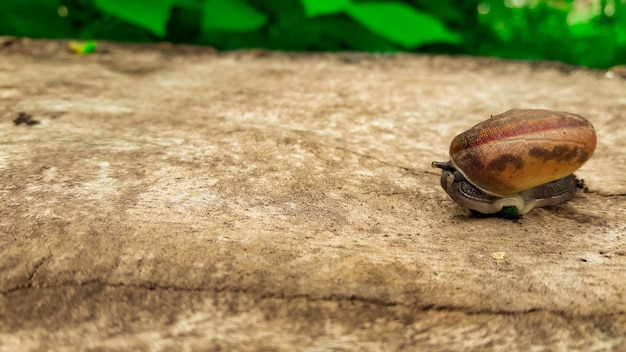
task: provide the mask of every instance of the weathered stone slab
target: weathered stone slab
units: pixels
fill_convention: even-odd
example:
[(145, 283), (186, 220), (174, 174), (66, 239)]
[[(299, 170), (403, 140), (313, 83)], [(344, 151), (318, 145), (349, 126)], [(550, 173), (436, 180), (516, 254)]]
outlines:
[[(555, 350), (626, 349), (626, 80), (597, 71), (552, 64), (463, 57), (355, 54), (295, 54), (254, 51), (216, 53), (206, 48), (101, 43), (97, 54), (77, 57), (68, 51), (66, 42), (4, 39), (0, 41), (0, 344), (3, 350), (101, 349), (106, 350), (414, 350), (418, 346), (439, 350), (532, 349), (543, 345)], [(432, 160), (446, 160), (448, 144), (454, 135), (489, 116), (513, 108), (544, 108), (574, 112), (588, 118), (597, 129), (598, 144), (594, 157), (577, 173), (590, 189), (563, 206), (536, 210), (517, 221), (472, 217), (439, 188), (439, 173), (429, 167)], [(38, 124), (13, 124), (22, 111)]]

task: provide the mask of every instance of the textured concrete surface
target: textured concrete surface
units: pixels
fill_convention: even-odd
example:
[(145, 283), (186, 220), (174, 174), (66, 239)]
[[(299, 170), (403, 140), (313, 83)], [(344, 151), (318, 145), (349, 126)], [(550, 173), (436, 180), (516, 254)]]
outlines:
[[(406, 55), (332, 54), (294, 54), (248, 51), (219, 54), (205, 48), (100, 43), (96, 55), (74, 56), (65, 42), (0, 39), (0, 350), (220, 350), (229, 351), (414, 350), (419, 346), (437, 350), (626, 350), (626, 78), (552, 63), (533, 63), (482, 58)], [(543, 108), (573, 112), (588, 118), (598, 130), (598, 145), (594, 157), (577, 173), (590, 188), (565, 205), (533, 211), (517, 221), (474, 217), (449, 199), (439, 186), (439, 173), (429, 167), (432, 160), (447, 161), (447, 148), (453, 136), (483, 119), (512, 108)]]

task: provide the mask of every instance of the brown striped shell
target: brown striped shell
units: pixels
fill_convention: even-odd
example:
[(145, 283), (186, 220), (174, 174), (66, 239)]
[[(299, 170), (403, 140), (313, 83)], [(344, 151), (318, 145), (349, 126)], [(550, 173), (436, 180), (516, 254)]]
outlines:
[(568, 176), (583, 165), (591, 157), (596, 145), (596, 135), (593, 126), (583, 117), (571, 113), (543, 110), (515, 109), (502, 113), (480, 123), (455, 137), (450, 146), (451, 164), (470, 182), (487, 193), (498, 196), (508, 196)]

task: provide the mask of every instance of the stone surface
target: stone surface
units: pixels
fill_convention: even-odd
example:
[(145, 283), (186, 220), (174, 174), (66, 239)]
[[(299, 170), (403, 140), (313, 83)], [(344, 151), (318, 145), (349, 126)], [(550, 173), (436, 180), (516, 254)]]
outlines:
[[(626, 79), (602, 72), (560, 65), (481, 58), (412, 55), (336, 54), (296, 54), (253, 51), (222, 53), (184, 46), (100, 44), (95, 55), (77, 56), (68, 51), (66, 42), (1, 39), (0, 50), (0, 350), (221, 350), (246, 351), (341, 350), (490, 349), (617, 350), (626, 348)], [(489, 116), (514, 108), (544, 108), (574, 112), (588, 118), (598, 130), (598, 145), (594, 157), (577, 173), (590, 189), (563, 206), (535, 210), (517, 221), (494, 218), (476, 218), (450, 200), (439, 186), (439, 172), (430, 168), (431, 160), (445, 161), (452, 136)], [(14, 124), (21, 111), (34, 123)]]

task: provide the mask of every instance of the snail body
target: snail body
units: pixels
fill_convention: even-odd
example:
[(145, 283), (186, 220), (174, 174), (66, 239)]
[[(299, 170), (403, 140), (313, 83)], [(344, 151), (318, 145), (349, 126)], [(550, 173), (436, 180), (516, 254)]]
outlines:
[(596, 135), (592, 125), (582, 117), (571, 113), (546, 110), (515, 109), (492, 117), (478, 124), (458, 135), (452, 140), (449, 151), (451, 160), (447, 162), (433, 162), (431, 166), (442, 169), (441, 186), (458, 203), (478, 212), (487, 214), (500, 212), (503, 208), (515, 207), (518, 215), (523, 215), (534, 208), (560, 204), (574, 197), (576, 189), (576, 180), (572, 173), (582, 166), (592, 155), (596, 144)]

